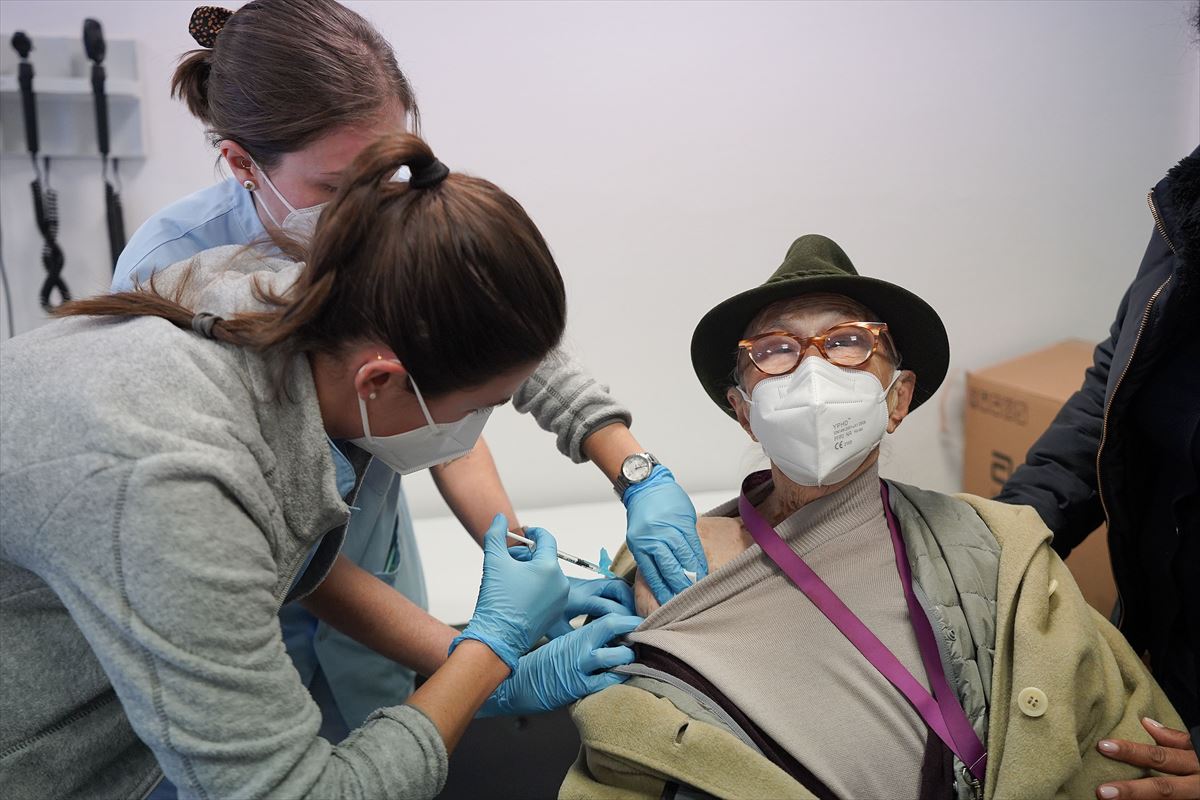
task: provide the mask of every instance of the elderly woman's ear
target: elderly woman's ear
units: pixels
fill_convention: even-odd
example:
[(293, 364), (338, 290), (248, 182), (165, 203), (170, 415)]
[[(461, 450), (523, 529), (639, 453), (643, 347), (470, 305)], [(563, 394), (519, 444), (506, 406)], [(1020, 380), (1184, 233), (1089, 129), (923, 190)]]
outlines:
[(759, 441), (751, 429), (749, 419), (749, 406), (737, 387), (735, 386), (729, 388), (726, 395), (727, 400), (734, 412), (739, 423), (754, 442)]
[(916, 376), (914, 372), (909, 370), (902, 370), (888, 397), (887, 402), (889, 413), (887, 430), (889, 434), (894, 432), (908, 413), (911, 405), (916, 383)]

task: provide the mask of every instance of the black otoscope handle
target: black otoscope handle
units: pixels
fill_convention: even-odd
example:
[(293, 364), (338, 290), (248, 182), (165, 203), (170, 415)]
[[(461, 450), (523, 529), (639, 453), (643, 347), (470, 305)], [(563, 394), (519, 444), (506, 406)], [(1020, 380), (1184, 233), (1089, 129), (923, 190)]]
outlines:
[(93, 63), (91, 74), (99, 151), (104, 157), (109, 155), (109, 124), (107, 99), (105, 95), (105, 69), (100, 63)]
[(18, 79), (21, 93), (26, 142), (28, 151), (35, 156), (39, 151), (39, 144), (36, 103), (33, 88), (33, 81), (34, 73), (32, 64), (25, 62), (18, 64)]
[(84, 20), (83, 31), (83, 43), (86, 56), (93, 63), (91, 74), (99, 148), (101, 154), (107, 158), (109, 152), (109, 130), (107, 101), (105, 97), (105, 71), (102, 63), (106, 55), (106, 43), (103, 36), (102, 27), (98, 20), (90, 18)]
[(31, 155), (36, 156), (39, 150), (39, 143), (35, 96), (33, 90), (34, 69), (32, 64), (28, 61), (28, 57), (33, 48), (32, 41), (24, 31), (16, 31), (11, 38), (11, 44), (21, 60), (18, 66), (18, 79), (22, 100), (22, 107), (27, 147)]

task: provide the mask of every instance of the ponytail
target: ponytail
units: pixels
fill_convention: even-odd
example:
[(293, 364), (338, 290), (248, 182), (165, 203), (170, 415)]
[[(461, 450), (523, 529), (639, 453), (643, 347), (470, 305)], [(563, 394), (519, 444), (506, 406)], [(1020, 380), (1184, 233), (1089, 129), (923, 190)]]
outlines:
[(212, 51), (207, 49), (191, 50), (183, 56), (171, 79), (171, 97), (183, 99), (191, 114), (207, 125), (213, 125), (209, 109), (208, 88), (212, 62)]
[(171, 80), (172, 96), (183, 99), (191, 113), (204, 123), (213, 142), (229, 139), (244, 147), (263, 169), (270, 170), (282, 155), (298, 150), (336, 128), (374, 121), (398, 105), (410, 117), (412, 130), (419, 132), (419, 113), (412, 87), (398, 66), (392, 46), (362, 16), (332, 0), (252, 0), (234, 11), (205, 5), (193, 11), (188, 30), (203, 48), (184, 54)]
[[(337, 193), (317, 222), (307, 262), (295, 283), (280, 295), (256, 286), (255, 297), (267, 309), (221, 319), (198, 316), (183, 303), (192, 274), (184, 276), (170, 298), (156, 293), (153, 278), (148, 291), (127, 292), (71, 302), (59, 308), (58, 315), (155, 316), (230, 344), (289, 357), (302, 352), (337, 353), (348, 346), (371, 340), (389, 346), (429, 396), (470, 387), (521, 366), (541, 361), (557, 344), (565, 327), (565, 289), (546, 242), (519, 204), (489, 181), (448, 172), (424, 141), (412, 135), (389, 135), (363, 150), (351, 165)], [(414, 179), (407, 182), (393, 180), (400, 167), (407, 166)]]

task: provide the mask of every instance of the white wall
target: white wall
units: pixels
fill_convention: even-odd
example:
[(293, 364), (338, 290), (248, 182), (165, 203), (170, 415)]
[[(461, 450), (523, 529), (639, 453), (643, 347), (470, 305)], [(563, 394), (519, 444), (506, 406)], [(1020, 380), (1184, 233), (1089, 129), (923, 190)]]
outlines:
[[(953, 338), (952, 376), (939, 396), (907, 421), (892, 443), (884, 472), (935, 489), (958, 487), (962, 373), (1064, 337), (1102, 338), (1152, 229), (1144, 193), (1200, 140), (1200, 54), (1186, 23), (1191, 2), (1141, 2), (783, 3), (351, 3), (387, 34), (418, 91), (428, 140), (447, 164), (497, 181), (523, 202), (555, 250), (569, 289), (571, 346), (636, 414), (635, 433), (694, 491), (728, 489), (752, 462), (746, 438), (705, 398), (691, 371), (687, 348), (696, 319), (717, 301), (760, 282), (777, 266), (792, 238), (809, 231), (829, 234), (843, 245), (862, 272), (901, 283), (938, 308)], [(143, 165), (124, 165), (126, 223), (131, 231), (158, 207), (213, 180), (213, 157), (196, 122), (166, 92), (174, 58), (192, 45), (185, 26), (194, 2), (36, 2), (0, 1), (3, 30), (26, 29), (33, 35), (78, 35), (83, 16), (98, 16), (110, 38), (134, 38), (141, 46), (149, 154)], [(517, 507), (612, 497), (591, 466), (569, 467), (532, 421), (507, 410), (495, 415), (487, 433)], [(56, 165), (55, 184), (62, 189), (68, 276), (77, 293), (103, 290), (108, 270), (95, 161)], [(29, 209), (27, 160), (0, 163), (0, 214), (19, 331), (39, 322), (40, 246)], [(423, 477), (411, 483), (410, 496), (418, 516), (442, 512), (431, 486)]]

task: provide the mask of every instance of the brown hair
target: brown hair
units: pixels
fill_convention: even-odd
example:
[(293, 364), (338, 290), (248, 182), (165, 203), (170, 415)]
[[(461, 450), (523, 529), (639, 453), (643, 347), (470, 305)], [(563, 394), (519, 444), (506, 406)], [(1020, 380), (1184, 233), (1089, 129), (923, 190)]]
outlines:
[[(216, 321), (211, 330), (214, 339), (259, 351), (275, 350), (288, 358), (303, 352), (337, 353), (347, 346), (377, 340), (393, 350), (427, 395), (473, 387), (517, 367), (542, 360), (557, 344), (565, 326), (565, 293), (561, 276), (545, 241), (520, 204), (489, 181), (454, 173), (425, 189), (392, 178), (402, 165), (417, 173), (436, 161), (430, 148), (418, 137), (397, 133), (370, 145), (356, 158), (314, 232), (310, 256), (295, 284), (280, 297), (259, 289), (257, 298), (270, 308)], [(104, 295), (64, 304), (58, 315), (159, 316), (186, 330), (192, 327), (194, 312), (179, 302), (182, 289), (171, 299), (155, 292), (152, 284), (149, 290)]]
[(213, 47), (185, 52), (172, 78), (171, 96), (183, 98), (192, 114), (205, 123), (214, 142), (229, 138), (245, 148), (264, 170), (274, 167), (282, 155), (300, 149), (331, 130), (373, 119), (390, 103), (398, 100), (413, 117), (413, 130), (419, 134), (419, 113), (411, 86), (399, 68), (392, 47), (363, 17), (332, 0), (255, 0), (241, 7), (227, 19), (214, 39)]

